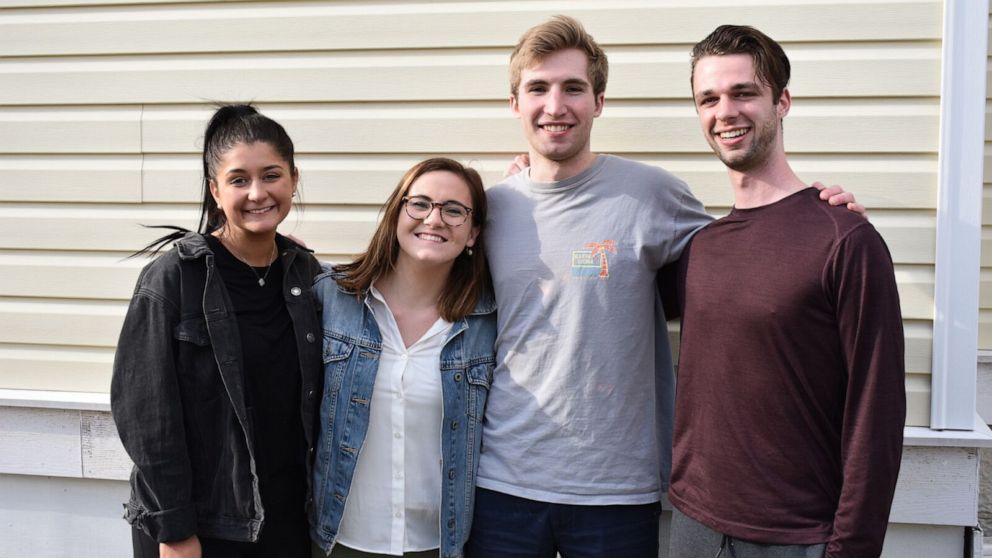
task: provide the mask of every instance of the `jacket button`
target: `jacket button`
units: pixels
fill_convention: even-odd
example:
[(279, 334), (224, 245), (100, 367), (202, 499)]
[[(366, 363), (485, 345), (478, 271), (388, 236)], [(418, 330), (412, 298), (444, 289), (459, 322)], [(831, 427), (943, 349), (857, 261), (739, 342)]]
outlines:
[(462, 377), (461, 373), (456, 373), (454, 376), (454, 381), (458, 382), (460, 381)]
[(457, 420), (453, 420), (451, 423), (451, 428), (452, 430), (456, 430), (458, 428), (458, 424), (459, 424)]
[(453, 468), (449, 470), (448, 477), (450, 479), (454, 480), (456, 475), (455, 468), (454, 470)]
[(455, 527), (455, 521), (456, 520), (452, 519), (450, 521), (449, 519), (448, 525), (447, 523), (449, 529), (454, 529)]
[(290, 291), (292, 295), (297, 296), (299, 296), (302, 292), (301, 288), (299, 287), (292, 287)]
[(313, 400), (315, 396), (315, 390), (311, 390), (313, 389), (309, 390), (308, 391), (306, 396), (307, 398), (307, 400)]
[(315, 451), (315, 449), (314, 447), (310, 447), (308, 450), (308, 452), (311, 456), (314, 455)]
[(309, 343), (313, 343), (315, 341), (315, 337), (312, 332), (308, 332), (306, 335), (306, 339)]

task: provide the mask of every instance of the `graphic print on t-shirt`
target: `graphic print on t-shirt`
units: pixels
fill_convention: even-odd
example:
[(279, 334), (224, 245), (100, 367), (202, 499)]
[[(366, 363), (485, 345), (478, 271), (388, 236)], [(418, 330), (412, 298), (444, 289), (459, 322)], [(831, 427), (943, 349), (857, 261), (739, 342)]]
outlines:
[(604, 240), (601, 242), (590, 242), (585, 244), (581, 250), (572, 250), (572, 262), (571, 266), (572, 276), (595, 276), (601, 278), (609, 278), (608, 253), (617, 254), (616, 243), (612, 240)]

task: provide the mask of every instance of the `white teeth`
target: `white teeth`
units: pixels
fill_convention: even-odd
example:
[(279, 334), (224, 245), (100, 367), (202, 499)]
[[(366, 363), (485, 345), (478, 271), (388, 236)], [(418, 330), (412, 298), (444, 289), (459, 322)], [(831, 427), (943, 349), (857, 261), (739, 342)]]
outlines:
[(422, 240), (426, 240), (434, 242), (444, 242), (445, 240), (444, 238), (437, 235), (426, 233), (421, 233), (416, 236)]
[(719, 136), (723, 139), (732, 139), (743, 135), (749, 131), (749, 128), (741, 128), (743, 129), (738, 129), (726, 132), (719, 133)]
[(566, 131), (569, 127), (568, 125), (543, 125), (543, 127), (546, 131), (553, 132), (562, 132)]
[(248, 210), (245, 212), (252, 214), (260, 214), (265, 213), (269, 211), (273, 208), (272, 206), (264, 208)]

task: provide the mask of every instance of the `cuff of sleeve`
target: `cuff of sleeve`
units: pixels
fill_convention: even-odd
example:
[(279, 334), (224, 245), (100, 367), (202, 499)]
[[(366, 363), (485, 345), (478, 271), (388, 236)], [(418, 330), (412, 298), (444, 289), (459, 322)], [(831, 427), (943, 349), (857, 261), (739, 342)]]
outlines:
[(172, 542), (186, 539), (196, 534), (196, 516), (194, 507), (192, 505), (151, 512), (131, 503), (125, 504), (125, 519), (134, 526), (145, 533), (158, 542)]

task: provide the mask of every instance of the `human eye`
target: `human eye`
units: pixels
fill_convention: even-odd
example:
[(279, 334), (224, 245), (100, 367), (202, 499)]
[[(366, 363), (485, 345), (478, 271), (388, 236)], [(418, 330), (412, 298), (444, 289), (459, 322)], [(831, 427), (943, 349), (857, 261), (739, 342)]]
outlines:
[(459, 204), (453, 203), (448, 203), (441, 207), (445, 215), (451, 217), (464, 218), (467, 214), (467, 209)]
[(280, 179), (282, 175), (280, 173), (276, 172), (269, 172), (264, 175), (264, 179), (271, 182), (276, 181)]
[(242, 176), (236, 176), (229, 178), (228, 183), (234, 186), (243, 186), (248, 182), (246, 177)]
[(432, 208), (432, 204), (427, 200), (423, 198), (415, 198), (409, 198), (407, 202), (408, 206), (419, 212), (427, 212)]

